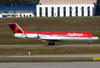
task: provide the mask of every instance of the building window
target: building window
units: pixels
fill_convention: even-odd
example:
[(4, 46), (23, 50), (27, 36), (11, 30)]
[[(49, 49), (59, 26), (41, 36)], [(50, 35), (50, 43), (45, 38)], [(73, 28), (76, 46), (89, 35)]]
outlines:
[(75, 8), (76, 12), (76, 16), (78, 16), (78, 7)]
[(40, 18), (42, 15), (42, 7), (40, 7)]
[(88, 16), (90, 16), (90, 7), (87, 8), (88, 12)]
[(52, 7), (51, 10), (51, 16), (54, 17), (54, 7)]
[(58, 17), (60, 17), (60, 7), (56, 8), (58, 9)]
[(94, 13), (95, 9), (96, 8), (92, 7), (92, 13), (93, 11), (92, 15), (95, 16), (95, 11)]
[(28, 16), (31, 17), (32, 17), (32, 15)]
[(3, 11), (3, 13), (8, 13), (8, 11)]
[(82, 7), (82, 16), (84, 16), (84, 7)]
[(63, 14), (65, 18), (66, 14), (66, 7), (63, 8), (63, 13), (65, 14)]
[(45, 8), (46, 16), (47, 18), (48, 16), (48, 7)]
[(24, 17), (26, 16), (24, 15), (23, 15)]
[(72, 16), (72, 7), (69, 7), (69, 15)]
[(20, 14), (20, 17), (22, 17), (22, 14)]

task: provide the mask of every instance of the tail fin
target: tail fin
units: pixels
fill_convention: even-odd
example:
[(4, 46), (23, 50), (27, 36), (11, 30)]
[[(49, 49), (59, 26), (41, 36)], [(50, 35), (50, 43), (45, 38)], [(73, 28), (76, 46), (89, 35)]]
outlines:
[(13, 32), (14, 33), (24, 33), (24, 31), (20, 28), (18, 24), (13, 22), (12, 22), (8, 23), (8, 24)]

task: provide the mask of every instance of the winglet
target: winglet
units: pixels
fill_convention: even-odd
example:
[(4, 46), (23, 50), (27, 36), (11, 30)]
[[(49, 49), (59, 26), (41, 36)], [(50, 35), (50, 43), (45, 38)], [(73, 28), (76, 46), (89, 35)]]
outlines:
[(13, 32), (14, 33), (24, 33), (24, 31), (20, 28), (18, 24), (13, 22), (12, 22), (8, 23), (8, 24)]

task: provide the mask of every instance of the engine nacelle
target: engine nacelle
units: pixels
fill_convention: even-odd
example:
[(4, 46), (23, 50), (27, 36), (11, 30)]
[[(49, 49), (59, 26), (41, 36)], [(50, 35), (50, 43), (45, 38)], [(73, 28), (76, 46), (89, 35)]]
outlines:
[(38, 36), (38, 34), (13, 34), (14, 37), (25, 38), (37, 38)]

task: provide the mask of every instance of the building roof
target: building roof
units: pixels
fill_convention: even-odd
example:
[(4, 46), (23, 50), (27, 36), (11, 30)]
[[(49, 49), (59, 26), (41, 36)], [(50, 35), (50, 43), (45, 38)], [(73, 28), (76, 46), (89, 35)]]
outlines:
[(40, 3), (38, 4), (90, 4), (97, 3), (97, 0), (40, 0)]
[(9, 6), (7, 7), (0, 7), (0, 10), (36, 10), (36, 6)]

